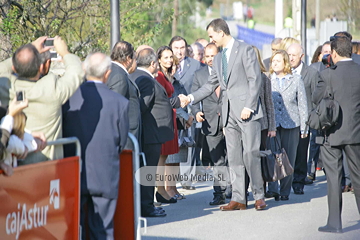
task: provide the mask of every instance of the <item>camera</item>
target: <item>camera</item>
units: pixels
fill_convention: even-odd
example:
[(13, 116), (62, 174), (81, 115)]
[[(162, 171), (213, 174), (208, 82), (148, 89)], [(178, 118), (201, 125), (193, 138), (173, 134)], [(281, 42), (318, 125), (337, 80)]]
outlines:
[(54, 38), (47, 38), (44, 43), (44, 46), (47, 47), (53, 47), (54, 45)]
[(24, 101), (25, 97), (25, 92), (23, 91), (17, 91), (16, 94), (16, 100), (19, 101)]
[(52, 61), (56, 61), (61, 60), (61, 56), (55, 51), (50, 51), (50, 57)]
[(334, 64), (331, 57), (331, 54), (325, 54), (322, 59), (322, 63), (324, 64), (326, 68), (333, 66), (334, 66)]

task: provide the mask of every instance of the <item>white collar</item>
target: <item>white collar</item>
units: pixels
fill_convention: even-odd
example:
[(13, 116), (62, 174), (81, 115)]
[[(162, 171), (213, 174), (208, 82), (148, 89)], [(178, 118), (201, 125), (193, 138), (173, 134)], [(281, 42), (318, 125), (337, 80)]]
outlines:
[(343, 61), (352, 61), (352, 58), (346, 58), (341, 60), (338, 62)]
[(147, 73), (152, 77), (153, 77), (153, 73), (152, 75), (151, 72), (150, 73), (147, 69), (140, 67), (136, 68)]
[(111, 62), (117, 65), (123, 69), (127, 74), (129, 74), (127, 70), (121, 63), (114, 61)]
[(232, 49), (233, 45), (234, 45), (235, 39), (232, 37), (231, 39), (224, 48), (227, 48), (228, 50), (228, 51)]
[(211, 75), (212, 69), (210, 66), (206, 66), (208, 67), (209, 74)]
[(230, 55), (235, 41), (236, 40), (232, 37), (230, 41), (228, 43), (225, 48), (227, 49), (226, 54), (225, 52), (227, 59), (227, 61), (229, 61)]
[(301, 72), (303, 67), (303, 63), (302, 60), (298, 67), (292, 70), (293, 71), (297, 70), (296, 71), (296, 74), (301, 75)]

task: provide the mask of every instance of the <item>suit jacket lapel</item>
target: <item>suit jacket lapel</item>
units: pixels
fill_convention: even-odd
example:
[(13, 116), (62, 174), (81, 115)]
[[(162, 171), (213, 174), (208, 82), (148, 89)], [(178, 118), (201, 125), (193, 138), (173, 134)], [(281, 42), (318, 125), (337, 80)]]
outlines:
[(230, 56), (228, 63), (227, 75), (227, 79), (228, 81), (226, 82), (229, 82), (229, 77), (233, 67), (235, 60), (237, 56), (239, 44), (237, 40), (235, 40), (231, 51)]
[(190, 65), (188, 57), (187, 56), (184, 60), (184, 64), (181, 74), (180, 78), (181, 77), (187, 72), (187, 71), (190, 67)]
[[(202, 71), (204, 71), (200, 74), (203, 76), (204, 80), (203, 79), (203, 84), (206, 84), (210, 76), (209, 70), (209, 66), (205, 66)], [(217, 97), (215, 92), (214, 91), (212, 95), (211, 93), (211, 97), (216, 101), (218, 100), (218, 97)]]
[(140, 96), (140, 92), (138, 88), (138, 87), (135, 82), (131, 81), (131, 79), (129, 79), (130, 84), (135, 88), (136, 93), (139, 98)]
[(308, 68), (303, 62), (303, 65), (302, 70), (300, 74), (304, 83), (305, 83), (305, 80), (308, 73)]

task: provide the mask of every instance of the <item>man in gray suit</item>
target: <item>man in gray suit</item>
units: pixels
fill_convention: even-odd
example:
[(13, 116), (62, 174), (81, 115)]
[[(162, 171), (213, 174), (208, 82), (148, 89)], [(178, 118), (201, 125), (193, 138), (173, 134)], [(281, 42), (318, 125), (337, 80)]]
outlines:
[[(210, 205), (219, 205), (225, 203), (225, 198), (226, 182), (228, 179), (226, 152), (225, 137), (223, 133), (223, 128), (220, 114), (222, 105), (221, 98), (221, 91), (219, 86), (210, 96), (202, 100), (202, 111), (200, 108), (200, 103), (193, 105), (192, 110), (196, 117), (197, 122), (202, 122), (202, 133), (206, 136), (206, 140), (208, 144), (211, 159), (214, 164), (214, 168), (213, 172), (214, 178), (214, 196), (213, 201), (210, 202)], [(194, 92), (202, 87), (207, 82), (211, 72), (215, 55), (218, 53), (218, 49), (214, 43), (209, 43), (205, 49), (205, 61), (208, 65), (195, 72), (194, 80), (192, 86), (192, 92)]]
[[(301, 45), (297, 43), (293, 43), (287, 50), (290, 60), (290, 64), (292, 69), (292, 73), (300, 75), (305, 87), (307, 103), (308, 111), (309, 112), (313, 109), (313, 105), (311, 101), (311, 97), (317, 83), (319, 79), (319, 74), (317, 70), (308, 66), (301, 61), (304, 55), (303, 50)], [(307, 174), (307, 157), (310, 135), (304, 138), (301, 138), (301, 133), (299, 133), (299, 143), (297, 147), (297, 150), (294, 168), (294, 173), (292, 185), (295, 194), (304, 194), (304, 187)]]
[[(118, 41), (112, 50), (111, 56), (112, 62), (110, 75), (106, 84), (113, 91), (118, 93), (124, 97), (129, 100), (129, 106), (128, 111), (130, 127), (130, 131), (136, 138), (140, 145), (141, 121), (139, 96), (139, 91), (136, 83), (130, 80), (128, 71), (132, 67), (136, 68), (136, 62), (135, 57), (134, 50), (133, 46), (129, 43), (125, 41)], [(133, 149), (132, 145), (132, 141), (127, 141), (124, 149)]]
[(323, 70), (320, 74), (320, 79), (313, 94), (312, 99), (314, 104), (318, 104), (327, 92), (327, 87), (330, 81), (333, 90), (334, 98), (340, 105), (340, 112), (337, 124), (327, 130), (324, 142), (320, 149), (320, 154), (326, 171), (328, 195), (328, 206), (329, 212), (327, 224), (323, 227), (319, 227), (318, 231), (327, 232), (342, 232), (341, 212), (342, 202), (342, 194), (341, 185), (343, 153), (345, 151), (348, 163), (357, 206), (360, 214), (360, 179), (359, 175), (360, 163), (360, 107), (360, 86), (359, 82), (360, 70), (360, 66), (351, 59), (352, 48), (351, 41), (346, 37), (334, 39), (331, 43), (331, 56), (335, 64), (335, 66)]
[(207, 27), (207, 31), (210, 38), (218, 47), (223, 47), (222, 53), (217, 54), (214, 60), (212, 73), (207, 83), (201, 88), (188, 96), (190, 101), (196, 103), (212, 94), (219, 85), (223, 91), (222, 104), (222, 116), (225, 129), (226, 143), (229, 165), (235, 176), (232, 180), (232, 199), (228, 205), (219, 208), (224, 211), (239, 210), (246, 210), (245, 177), (245, 168), (249, 175), (253, 194), (255, 199), (255, 209), (259, 210), (267, 208), (264, 199), (264, 192), (263, 181), (261, 173), (260, 154), (261, 128), (260, 119), (263, 115), (259, 99), (259, 94), (261, 86), (261, 76), (260, 69), (255, 52), (251, 46), (245, 43), (237, 41), (230, 35), (230, 31), (226, 22), (221, 19), (214, 19)]

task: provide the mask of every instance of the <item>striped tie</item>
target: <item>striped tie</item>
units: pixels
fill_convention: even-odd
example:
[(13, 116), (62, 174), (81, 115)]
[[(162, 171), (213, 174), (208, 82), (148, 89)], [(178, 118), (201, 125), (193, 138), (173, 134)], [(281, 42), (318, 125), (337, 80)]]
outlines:
[(224, 48), (222, 52), (222, 66), (223, 76), (225, 84), (227, 84), (227, 70), (228, 64), (226, 55), (226, 51), (229, 49), (225, 48)]

